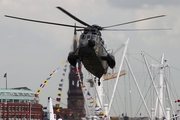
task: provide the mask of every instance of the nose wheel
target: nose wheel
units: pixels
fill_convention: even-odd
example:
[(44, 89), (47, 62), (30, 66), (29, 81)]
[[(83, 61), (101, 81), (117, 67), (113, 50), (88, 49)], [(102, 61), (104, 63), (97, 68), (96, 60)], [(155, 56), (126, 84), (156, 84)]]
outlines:
[(100, 80), (98, 80), (98, 86), (102, 85), (101, 84)]
[(98, 86), (102, 85), (101, 84), (100, 79), (98, 79)]
[[(98, 79), (98, 86), (102, 85), (101, 84), (100, 79)], [(96, 77), (94, 77), (94, 81), (96, 84)]]

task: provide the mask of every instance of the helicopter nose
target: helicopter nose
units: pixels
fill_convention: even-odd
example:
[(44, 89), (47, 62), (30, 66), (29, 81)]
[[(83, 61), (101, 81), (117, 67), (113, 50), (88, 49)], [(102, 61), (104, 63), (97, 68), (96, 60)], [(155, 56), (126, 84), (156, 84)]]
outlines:
[(94, 47), (95, 45), (95, 41), (93, 40), (88, 40), (88, 46), (90, 47)]

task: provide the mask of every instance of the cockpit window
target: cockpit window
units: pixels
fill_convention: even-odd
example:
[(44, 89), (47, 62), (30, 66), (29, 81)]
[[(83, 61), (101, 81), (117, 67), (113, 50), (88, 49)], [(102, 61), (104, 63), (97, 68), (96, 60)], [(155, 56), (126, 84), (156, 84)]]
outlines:
[(87, 35), (87, 40), (90, 40), (91, 39), (91, 35)]
[(92, 40), (96, 40), (97, 35), (96, 37), (96, 35), (92, 35)]
[(83, 33), (81, 36), (81, 39), (85, 39), (85, 35)]

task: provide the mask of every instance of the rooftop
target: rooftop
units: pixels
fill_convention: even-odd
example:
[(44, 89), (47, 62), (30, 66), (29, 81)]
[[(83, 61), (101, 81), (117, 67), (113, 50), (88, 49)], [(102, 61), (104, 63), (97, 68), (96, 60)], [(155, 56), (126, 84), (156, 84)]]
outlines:
[(26, 87), (19, 87), (15, 88), (6, 88), (8, 89), (4, 88), (0, 88), (0, 102), (7, 102), (12, 101), (12, 102), (16, 101), (21, 102), (21, 101), (26, 102), (33, 100), (35, 97), (36, 92), (31, 90), (32, 89), (30, 89)]

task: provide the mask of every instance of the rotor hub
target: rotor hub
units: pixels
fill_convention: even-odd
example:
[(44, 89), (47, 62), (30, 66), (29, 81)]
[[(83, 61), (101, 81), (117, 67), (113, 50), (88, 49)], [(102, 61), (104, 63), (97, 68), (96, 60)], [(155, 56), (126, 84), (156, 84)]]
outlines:
[(102, 30), (102, 27), (98, 25), (94, 24), (93, 26), (92, 24), (92, 27), (97, 29), (98, 30)]

